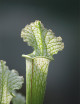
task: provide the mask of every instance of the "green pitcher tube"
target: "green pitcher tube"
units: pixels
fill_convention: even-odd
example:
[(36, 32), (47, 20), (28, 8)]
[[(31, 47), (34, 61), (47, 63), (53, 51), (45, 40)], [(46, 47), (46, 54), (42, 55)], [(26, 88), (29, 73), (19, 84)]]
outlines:
[(26, 57), (26, 104), (43, 104), (44, 94), (45, 96), (46, 82), (48, 72), (48, 68), (50, 60), (46, 58), (40, 58), (42, 57), (37, 58), (39, 57), (32, 58)]
[(59, 53), (57, 52), (63, 50), (64, 46), (64, 42), (63, 44), (62, 39), (59, 35), (59, 37), (56, 37), (52, 31), (52, 30), (49, 29), (49, 30), (46, 29), (41, 22), (41, 21), (36, 20), (38, 21), (33, 22), (29, 25), (26, 25), (25, 28), (22, 29), (21, 33), (21, 37), (22, 37), (24, 42), (27, 42), (29, 46), (32, 46), (34, 50), (33, 51), (33, 52), (27, 55), (21, 55), (26, 58), (26, 104), (43, 104), (43, 102), (46, 86), (46, 81), (48, 72), (48, 68), (50, 61), (50, 60), (54, 60), (53, 55)]

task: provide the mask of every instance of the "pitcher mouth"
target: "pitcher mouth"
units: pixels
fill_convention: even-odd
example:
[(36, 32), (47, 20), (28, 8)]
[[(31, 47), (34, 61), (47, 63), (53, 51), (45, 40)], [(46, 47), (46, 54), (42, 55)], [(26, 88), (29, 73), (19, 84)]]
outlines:
[(50, 60), (54, 60), (54, 58), (51, 58), (47, 56), (33, 56), (22, 54), (22, 57), (33, 59), (38, 58), (44, 58)]

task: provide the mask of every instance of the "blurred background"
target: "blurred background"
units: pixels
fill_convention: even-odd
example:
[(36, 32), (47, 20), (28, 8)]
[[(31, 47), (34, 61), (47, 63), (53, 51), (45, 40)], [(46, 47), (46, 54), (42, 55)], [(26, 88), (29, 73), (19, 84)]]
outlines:
[[(30, 47), (25, 43), (23, 41), (20, 36), (22, 28), (23, 28), (28, 24), (35, 21), (36, 20), (40, 20), (44, 25), (47, 29), (52, 29), (56, 36), (61, 36), (65, 45), (65, 47), (63, 51), (58, 53), (57, 55), (54, 55), (54, 63), (53, 61), (50, 63), (48, 76), (47, 83), (46, 92), (44, 102), (44, 104), (80, 104), (80, 96), (79, 92), (80, 92), (79, 88), (80, 82), (79, 78), (80, 80), (79, 74), (80, 76), (79, 65), (79, 27), (79, 1), (77, 0), (9, 0), (0, 0), (0, 59), (2, 59), (6, 61), (10, 69), (16, 69), (19, 73), (21, 75), (25, 77), (25, 59), (20, 56), (23, 54), (28, 54), (32, 52), (33, 51), (31, 47)], [(25, 97), (26, 93), (26, 83), (24, 82), (22, 89), (17, 92), (21, 92)]]

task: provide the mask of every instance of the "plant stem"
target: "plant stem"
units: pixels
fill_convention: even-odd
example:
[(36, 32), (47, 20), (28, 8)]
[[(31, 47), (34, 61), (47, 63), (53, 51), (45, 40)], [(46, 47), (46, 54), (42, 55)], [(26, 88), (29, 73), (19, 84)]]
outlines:
[(32, 58), (26, 57), (26, 104), (43, 104), (44, 97), (46, 86), (46, 80), (48, 72), (48, 68), (50, 60), (46, 58), (39, 57), (38, 59), (38, 57)]

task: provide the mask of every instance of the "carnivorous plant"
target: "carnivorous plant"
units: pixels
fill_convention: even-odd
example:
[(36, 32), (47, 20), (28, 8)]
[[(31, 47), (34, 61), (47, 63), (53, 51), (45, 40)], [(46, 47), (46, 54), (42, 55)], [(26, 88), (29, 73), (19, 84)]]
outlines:
[(46, 86), (46, 82), (48, 71), (48, 67), (51, 60), (55, 60), (53, 59), (53, 55), (59, 53), (57, 52), (63, 50), (64, 46), (64, 42), (63, 44), (62, 39), (59, 35), (59, 37), (56, 37), (54, 33), (50, 29), (48, 30), (45, 28), (41, 22), (37, 20), (37, 21), (34, 22), (29, 25), (25, 26), (25, 28), (23, 28), (21, 32), (21, 36), (23, 39), (23, 41), (28, 43), (28, 45), (33, 47), (34, 51), (30, 54), (26, 55), (21, 55), (26, 58), (26, 104), (43, 104), (44, 97), (45, 93)]
[(0, 60), (0, 104), (10, 104), (10, 102), (14, 95), (13, 92), (14, 90), (19, 89), (21, 88), (22, 84), (24, 81), (23, 77), (21, 76), (19, 76), (18, 72), (15, 70), (11, 70), (11, 72), (7, 66), (6, 67), (6, 62), (2, 60)]

